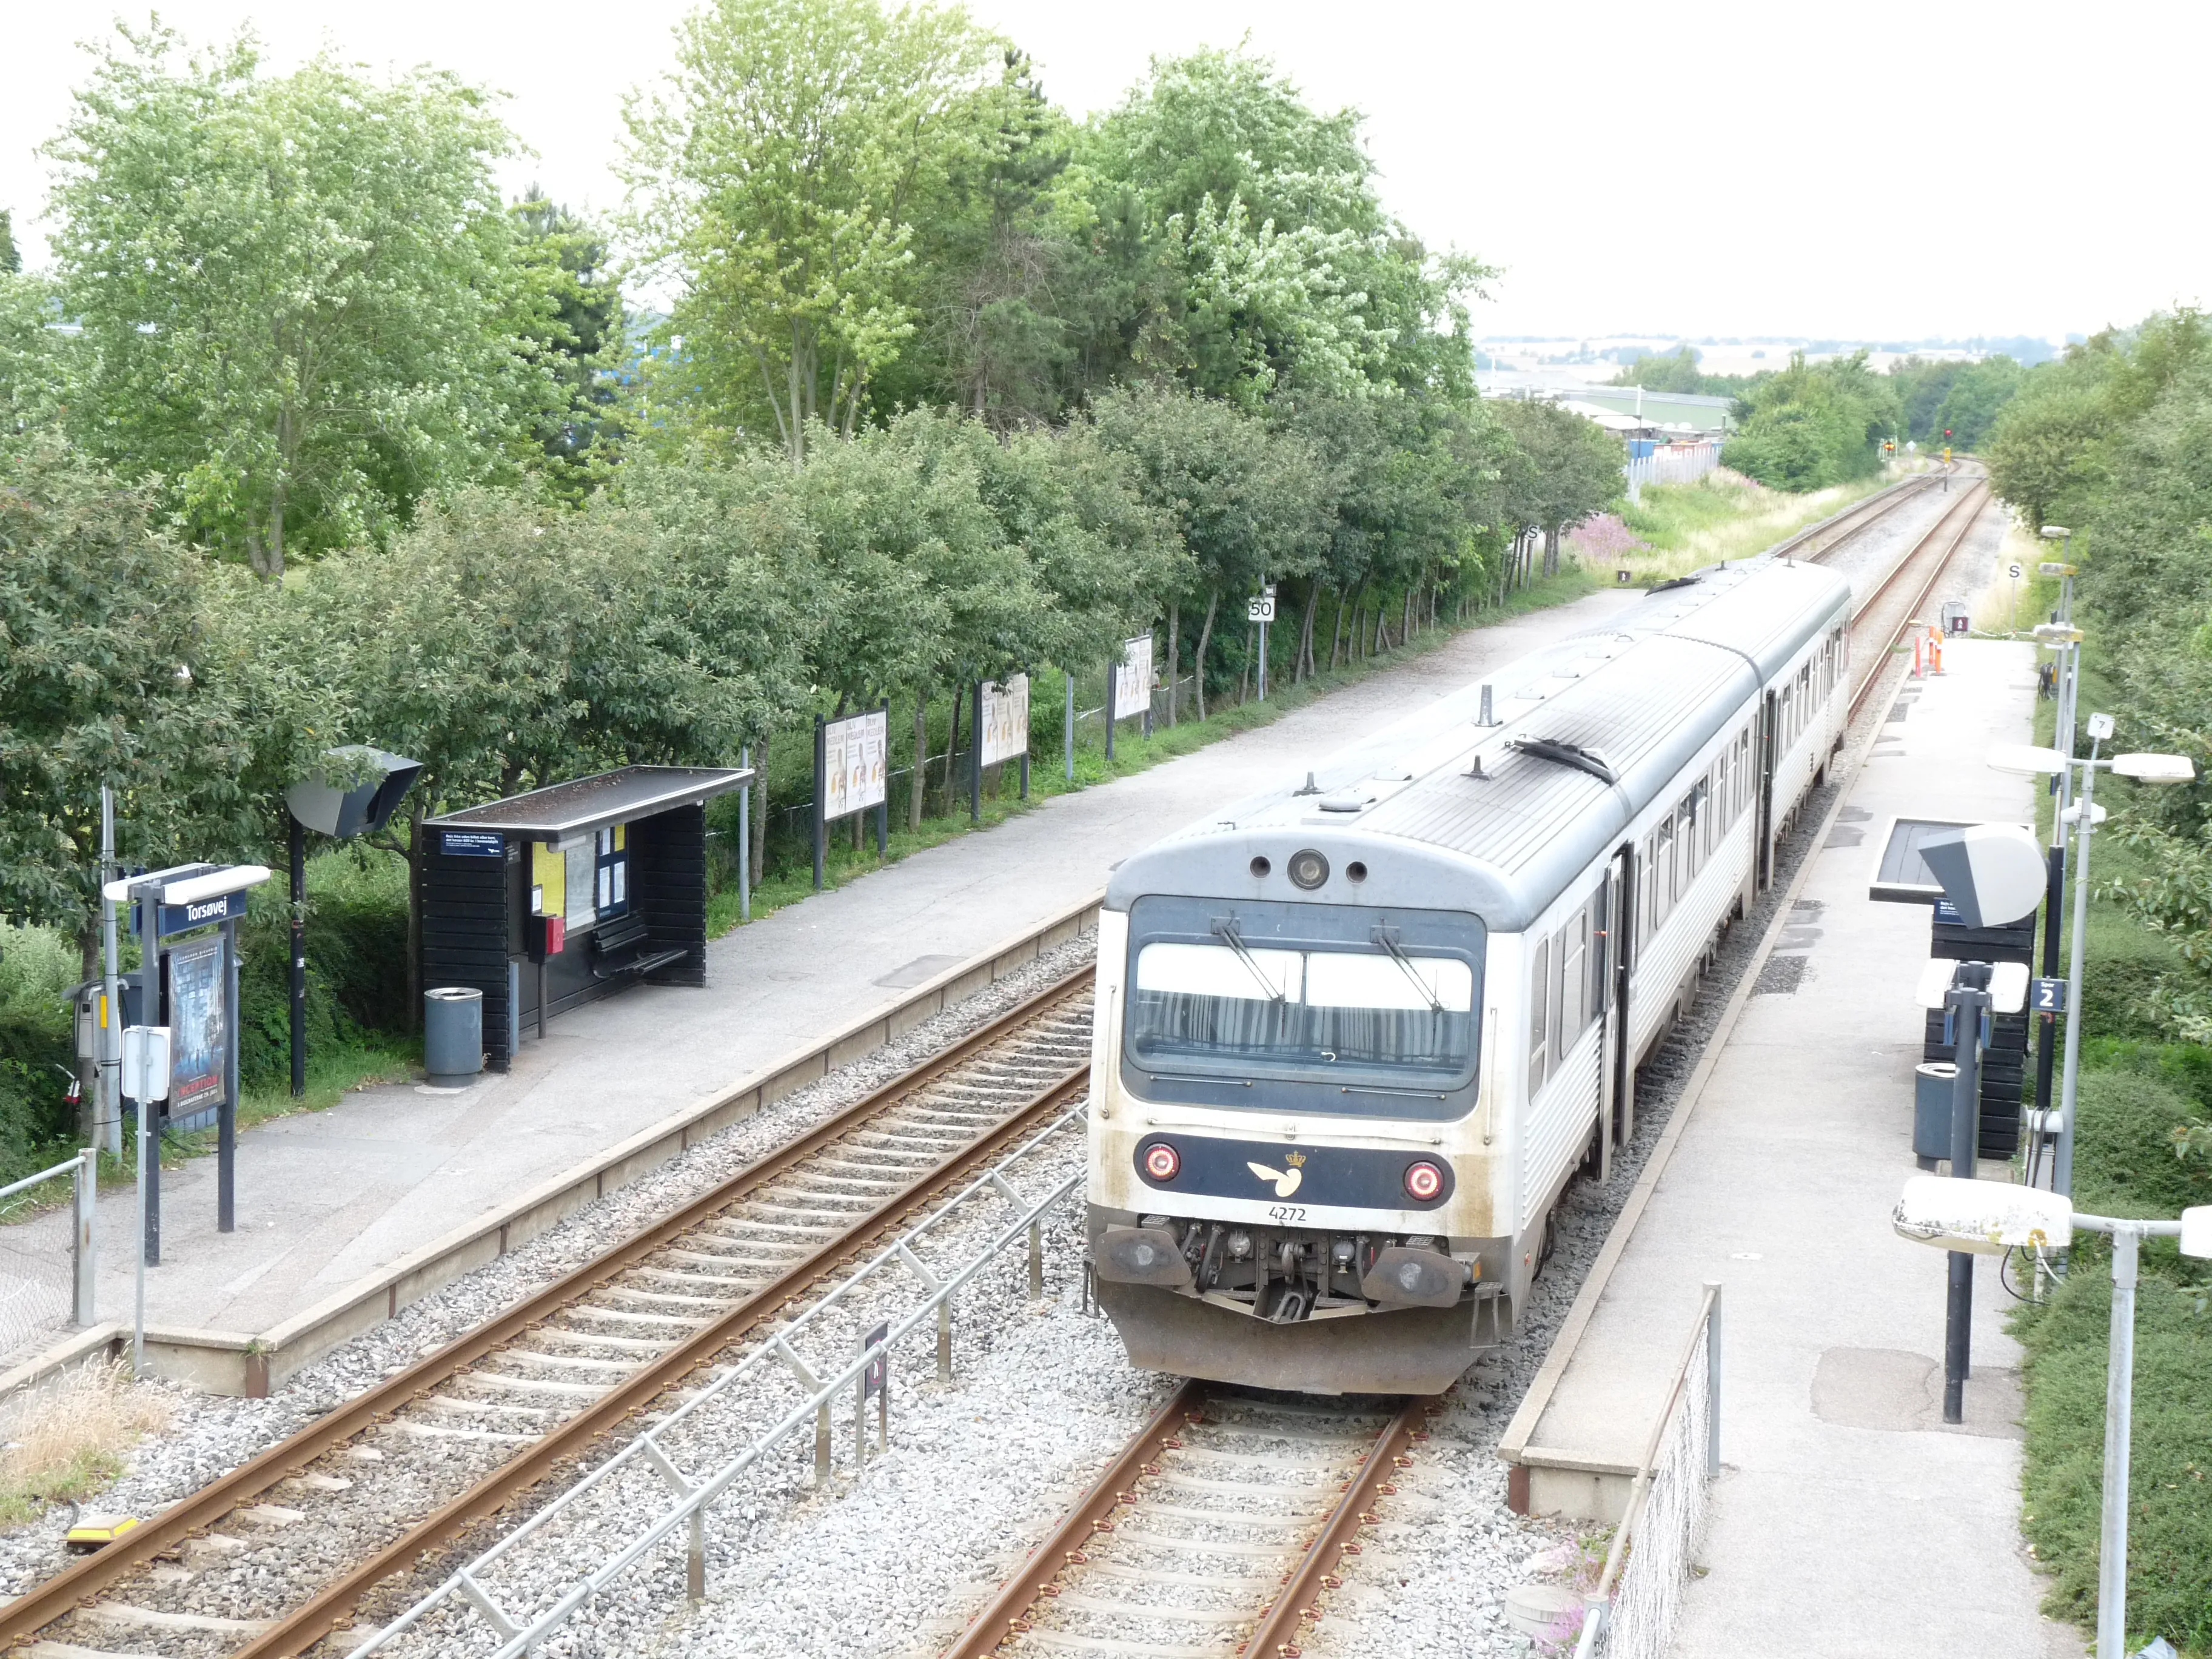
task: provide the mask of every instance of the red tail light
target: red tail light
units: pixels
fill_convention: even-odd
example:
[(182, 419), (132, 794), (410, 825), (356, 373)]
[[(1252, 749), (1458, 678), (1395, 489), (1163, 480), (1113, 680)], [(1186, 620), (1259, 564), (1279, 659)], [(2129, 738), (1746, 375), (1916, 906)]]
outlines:
[(1435, 1164), (1426, 1161), (1418, 1161), (1410, 1164), (1404, 1172), (1403, 1185), (1407, 1194), (1417, 1201), (1426, 1202), (1436, 1199), (1443, 1190), (1444, 1178), (1442, 1170)]
[(1173, 1146), (1164, 1142), (1156, 1142), (1146, 1149), (1143, 1157), (1143, 1166), (1147, 1177), (1157, 1183), (1172, 1181), (1180, 1170), (1180, 1156)]

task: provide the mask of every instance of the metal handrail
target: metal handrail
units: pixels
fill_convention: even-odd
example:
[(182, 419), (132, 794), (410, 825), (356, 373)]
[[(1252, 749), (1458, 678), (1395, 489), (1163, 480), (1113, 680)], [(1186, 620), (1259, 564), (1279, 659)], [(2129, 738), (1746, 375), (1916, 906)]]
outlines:
[(1615, 1530), (1599, 1581), (1585, 1598), (1585, 1613), (1575, 1659), (1591, 1659), (1608, 1618), (1612, 1592), (1622, 1570), (1632, 1534), (1642, 1516), (1656, 1469), (1660, 1449), (1674, 1422), (1701, 1338), (1707, 1340), (1708, 1392), (1708, 1426), (1705, 1478), (1711, 1479), (1718, 1474), (1720, 1375), (1721, 1284), (1706, 1281), (1701, 1305), (1636, 1474), (1620, 1525)]
[[(1030, 1200), (1010, 1184), (1005, 1172), (1085, 1121), (1080, 1104), (1049, 1124), (852, 1273), (832, 1291), (615, 1454), (452, 1575), (354, 1650), (356, 1659), (365, 1659), (456, 1595), (477, 1611), (502, 1640), (493, 1659), (512, 1659), (531, 1650), (608, 1584), (680, 1528), (690, 1527), (693, 1555), (703, 1563), (705, 1510), (748, 1468), (854, 1386), (870, 1366), (949, 1303), (976, 1274), (1080, 1186), (1080, 1170), (1055, 1183), (1043, 1196)], [(674, 1491), (669, 1506), (644, 1522), (627, 1543), (562, 1594), (545, 1612), (526, 1622), (508, 1615), (477, 1576), (612, 1474), (641, 1462), (659, 1471)], [(660, 1438), (769, 1360), (785, 1363), (813, 1385), (801, 1401), (710, 1474), (686, 1476)], [(895, 1266), (915, 1271), (930, 1293), (893, 1324), (885, 1340), (818, 1378), (799, 1364), (787, 1340), (877, 1272)], [(1012, 1201), (1018, 1214), (957, 1272), (940, 1280), (921, 1268), (909, 1247), (970, 1200), (989, 1194)]]
[(76, 1154), (67, 1160), (40, 1173), (19, 1180), (5, 1187), (0, 1187), (0, 1200), (3, 1200), (24, 1190), (64, 1176), (74, 1176), (82, 1165), (82, 1154)]

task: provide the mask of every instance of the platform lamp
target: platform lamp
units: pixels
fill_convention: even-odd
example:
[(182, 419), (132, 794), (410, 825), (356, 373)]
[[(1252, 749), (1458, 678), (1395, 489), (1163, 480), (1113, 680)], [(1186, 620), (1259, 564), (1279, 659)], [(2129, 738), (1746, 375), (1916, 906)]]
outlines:
[(2176, 1237), (2183, 1255), (2212, 1259), (2212, 1206), (2185, 1208), (2176, 1220), (2118, 1218), (2075, 1212), (2064, 1195), (1997, 1181), (1960, 1181), (1922, 1176), (1909, 1179), (1892, 1218), (1896, 1231), (1908, 1238), (1954, 1252), (2002, 1254), (2011, 1249), (2063, 1250), (2075, 1229), (2109, 1234), (2114, 1242), (2100, 1536), (2097, 1659), (2123, 1659), (2125, 1642), (2126, 1564), (2136, 1292), (2141, 1240), (2145, 1237)]
[[(2094, 802), (2094, 778), (2100, 769), (2142, 783), (2163, 785), (2184, 784), (2195, 781), (2194, 765), (2184, 756), (2159, 753), (2124, 753), (2100, 760), (2098, 748), (2116, 729), (2110, 714), (2093, 714), (2087, 723), (2092, 747), (2088, 757), (2073, 758), (2054, 749), (2023, 745), (2001, 748), (1990, 752), (1988, 763), (1995, 770), (2025, 776), (2066, 776), (2069, 767), (2080, 769), (2079, 797), (2058, 813), (2060, 823), (2075, 826), (2074, 906), (2068, 975), (2062, 989), (2048, 977), (2039, 987), (2034, 1007), (2065, 1016), (2066, 1028), (2063, 1079), (2051, 1191), (2070, 1197), (2074, 1156), (2090, 851), (2095, 827), (2103, 812)], [(2055, 915), (2046, 918), (2046, 939), (2057, 922)]]
[(422, 763), (365, 745), (355, 744), (327, 750), (321, 769), (295, 784), (288, 793), (291, 961), (289, 1037), (292, 1096), (304, 1096), (307, 1047), (306, 1032), (305, 880), (306, 832), (311, 830), (337, 840), (384, 830), (422, 769)]

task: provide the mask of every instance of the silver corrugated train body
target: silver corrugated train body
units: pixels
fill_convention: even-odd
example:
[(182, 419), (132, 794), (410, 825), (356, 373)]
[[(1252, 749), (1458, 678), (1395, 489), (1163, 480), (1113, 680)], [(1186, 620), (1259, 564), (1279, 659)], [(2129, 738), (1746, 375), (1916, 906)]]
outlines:
[(1115, 872), (1101, 920), (1088, 1180), (1090, 1243), (1101, 1297), (1138, 1364), (1187, 1375), (1316, 1392), (1438, 1390), (1511, 1328), (1540, 1260), (1549, 1212), (1579, 1164), (1602, 1170), (1632, 1129), (1634, 1069), (1684, 1006), (1718, 933), (1769, 878), (1774, 840), (1842, 738), (1850, 587), (1820, 567), (1759, 557), (1662, 586), (1604, 629), (1563, 640), (1263, 794), (1161, 842)]

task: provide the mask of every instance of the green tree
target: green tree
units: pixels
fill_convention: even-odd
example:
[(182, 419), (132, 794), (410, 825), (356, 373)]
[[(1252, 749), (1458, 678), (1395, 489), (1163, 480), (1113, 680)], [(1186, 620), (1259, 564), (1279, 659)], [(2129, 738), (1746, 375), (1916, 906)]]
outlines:
[(1620, 441), (1584, 417), (1547, 403), (1504, 398), (1490, 406), (1513, 442), (1522, 464), (1505, 468), (1503, 507), (1513, 525), (1540, 529), (1545, 532), (1544, 574), (1558, 572), (1559, 537), (1569, 527), (1604, 509), (1622, 494), (1625, 452)]
[(1077, 159), (1118, 261), (1125, 307), (1101, 360), (1182, 374), (1194, 388), (1253, 407), (1279, 388), (1338, 397), (1415, 385), (1472, 386), (1464, 301), (1491, 272), (1462, 255), (1434, 256), (1382, 208), (1355, 111), (1317, 114), (1272, 64), (1243, 51), (1204, 49), (1181, 58), (1155, 59), (1146, 80), (1081, 136)]
[(13, 231), (11, 210), (0, 210), (0, 274), (11, 276), (20, 272), (21, 268), (21, 254)]
[(595, 458), (591, 452), (605, 427), (615, 397), (606, 373), (617, 367), (625, 315), (605, 237), (597, 228), (552, 202), (535, 185), (507, 210), (515, 228), (517, 276), (541, 301), (527, 308), (526, 325), (533, 335), (534, 355), (550, 372), (558, 392), (537, 423), (537, 440), (565, 492), (574, 501)]
[(682, 289), (665, 334), (680, 342), (683, 384), (693, 392), (693, 422), (726, 432), (775, 433), (794, 465), (804, 459), (811, 422), (849, 436), (866, 406), (870, 386), (915, 331), (914, 220), (923, 204), (940, 198), (948, 173), (992, 150), (995, 88), (1006, 72), (1002, 44), (955, 10), (912, 9), (887, 14), (874, 0), (714, 0), (678, 26), (678, 68), (655, 95), (630, 103), (625, 176), (630, 188), (630, 224), (653, 268)]
[(80, 353), (76, 337), (62, 331), (60, 299), (51, 281), (34, 275), (0, 272), (0, 456), (18, 447), (33, 434), (55, 424), (66, 410)]
[(1194, 656), (1199, 714), (1205, 718), (1211, 649), (1223, 598), (1235, 603), (1267, 580), (1311, 576), (1327, 548), (1330, 522), (1331, 471), (1325, 457), (1296, 432), (1274, 427), (1220, 401), (1158, 385), (1116, 391), (1097, 401), (1094, 416), (1100, 439), (1133, 463), (1140, 495), (1174, 526), (1192, 560), (1190, 586), (1167, 590), (1170, 666), (1178, 673), (1182, 603), (1203, 594), (1206, 602)]
[(237, 677), (252, 667), (226, 659), (200, 624), (211, 573), (204, 561), (158, 531), (149, 490), (118, 484), (76, 457), (50, 433), (30, 446), (0, 482), (0, 916), (57, 928), (76, 942), (88, 976), (94, 959), (100, 914), (97, 879), (102, 784), (116, 788), (119, 851), (128, 860), (150, 866), (243, 854), (257, 846), (261, 821), (241, 782), (252, 753), (241, 720)]
[(1808, 366), (1802, 352), (1793, 354), (1789, 368), (1756, 381), (1744, 402), (1746, 411), (1741, 432), (1723, 449), (1724, 464), (1773, 488), (1802, 493), (1872, 474), (1880, 467), (1881, 441), (1896, 432), (1901, 418), (1896, 385), (1870, 372), (1863, 349), (1851, 356)]
[(423, 70), (380, 84), (320, 56), (286, 77), (263, 76), (252, 39), (184, 56), (177, 36), (157, 25), (145, 33), (118, 30), (54, 142), (57, 274), (84, 332), (88, 362), (72, 422), (82, 442), (129, 477), (161, 477), (167, 502), (198, 537), (245, 555), (258, 572), (280, 574), (289, 551), (386, 537), (425, 489), (498, 471), (546, 410), (553, 386), (531, 342), (546, 325), (513, 270), (514, 225), (500, 208), (490, 168), (513, 144), (477, 92), (446, 74)]
[(1612, 383), (1618, 386), (1640, 386), (1650, 391), (1698, 395), (1739, 398), (1744, 396), (1756, 377), (1709, 374), (1699, 368), (1700, 355), (1686, 343), (1671, 355), (1647, 354), (1623, 366)]

